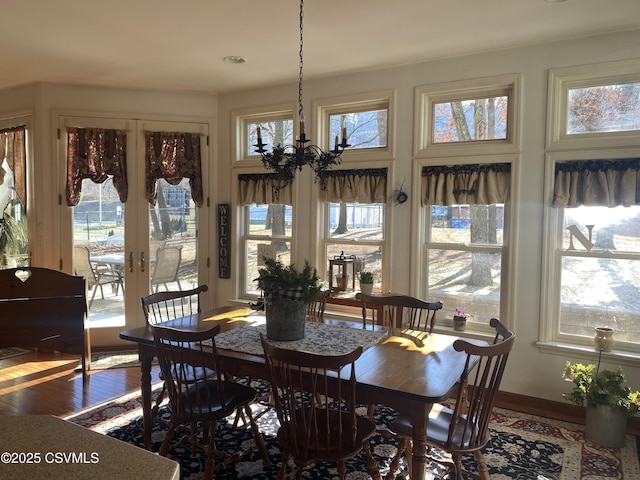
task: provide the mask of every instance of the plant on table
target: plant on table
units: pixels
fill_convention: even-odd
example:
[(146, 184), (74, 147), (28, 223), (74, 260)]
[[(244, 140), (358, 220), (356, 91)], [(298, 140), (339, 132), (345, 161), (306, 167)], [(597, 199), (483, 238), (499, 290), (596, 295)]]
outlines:
[(283, 291), (297, 291), (299, 299), (306, 303), (313, 301), (323, 286), (318, 275), (317, 269), (312, 267), (306, 259), (302, 270), (298, 270), (294, 264), (288, 265), (284, 265), (282, 261), (271, 258), (263, 257), (264, 262), (264, 266), (259, 269), (257, 278), (258, 286), (264, 293), (265, 298), (275, 295), (278, 296)]
[(374, 276), (373, 272), (372, 272), (364, 270), (359, 273), (359, 283), (362, 284), (373, 284), (374, 282)]

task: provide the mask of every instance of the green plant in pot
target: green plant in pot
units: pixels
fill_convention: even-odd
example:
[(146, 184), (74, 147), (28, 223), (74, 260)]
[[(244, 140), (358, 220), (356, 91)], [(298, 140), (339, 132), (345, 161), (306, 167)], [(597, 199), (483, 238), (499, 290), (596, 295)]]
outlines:
[(640, 391), (634, 391), (626, 385), (626, 378), (621, 368), (615, 370), (599, 369), (599, 365), (567, 362), (562, 377), (574, 384), (573, 391), (561, 395), (567, 400), (574, 404), (586, 407), (586, 416), (585, 431), (587, 438), (595, 443), (609, 447), (620, 448), (625, 445), (627, 419), (628, 415), (634, 415), (640, 411)]
[(362, 270), (359, 274), (359, 280), (360, 288), (361, 292), (367, 294), (371, 294), (373, 289), (374, 277), (373, 272)]
[(306, 261), (302, 270), (298, 270), (293, 264), (285, 265), (279, 260), (263, 257), (264, 265), (258, 271), (257, 284), (264, 294), (267, 329), (267, 338), (274, 340), (286, 341), (297, 340), (304, 337), (304, 329), (306, 321), (306, 310), (307, 304), (315, 299), (322, 286), (317, 270)]

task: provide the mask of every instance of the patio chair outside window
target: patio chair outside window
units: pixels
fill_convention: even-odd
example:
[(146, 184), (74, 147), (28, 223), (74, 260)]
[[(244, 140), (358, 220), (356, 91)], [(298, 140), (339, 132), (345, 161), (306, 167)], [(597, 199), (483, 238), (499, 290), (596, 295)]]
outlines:
[(74, 269), (75, 275), (87, 277), (89, 289), (94, 289), (89, 302), (89, 307), (91, 307), (93, 301), (98, 287), (100, 288), (101, 294), (101, 298), (104, 299), (104, 295), (103, 286), (108, 284), (115, 285), (115, 294), (117, 297), (120, 286), (124, 296), (124, 281), (121, 273), (117, 271), (109, 269), (99, 269), (94, 268), (90, 260), (90, 250), (85, 246), (74, 246)]
[(152, 292), (158, 292), (160, 285), (164, 285), (165, 289), (169, 290), (168, 284), (172, 283), (176, 283), (179, 290), (182, 290), (179, 279), (179, 270), (181, 261), (182, 247), (181, 245), (178, 246), (167, 246), (159, 248), (156, 253), (156, 260), (151, 277), (150, 284)]

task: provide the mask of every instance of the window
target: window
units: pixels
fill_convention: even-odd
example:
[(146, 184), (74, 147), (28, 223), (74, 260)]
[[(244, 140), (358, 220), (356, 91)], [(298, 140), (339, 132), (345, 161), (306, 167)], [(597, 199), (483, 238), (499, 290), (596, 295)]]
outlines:
[(555, 149), (575, 149), (630, 146), (640, 144), (640, 59), (631, 60), (594, 65), (552, 69), (549, 74), (548, 123), (547, 147)]
[(391, 156), (393, 132), (388, 128), (393, 116), (394, 100), (393, 91), (383, 91), (360, 95), (326, 99), (313, 102), (314, 110), (319, 114), (318, 145), (326, 149), (331, 149), (345, 137), (350, 146), (342, 155), (345, 161), (359, 160), (368, 161), (383, 159)]
[(561, 259), (559, 337), (580, 336), (592, 341), (595, 327), (606, 326), (615, 329), (616, 347), (637, 345), (640, 341), (640, 331), (637, 327), (637, 320), (640, 315), (640, 307), (636, 302), (640, 288), (640, 206), (610, 208), (595, 206), (582, 206), (577, 208), (566, 208), (561, 211), (563, 233), (558, 252)]
[(294, 229), (293, 218), (292, 195), (293, 189), (292, 184), (281, 186), (274, 178), (273, 174), (239, 174), (238, 179), (238, 185), (241, 225), (240, 248), (240, 258), (241, 266), (239, 278), (241, 285), (241, 294), (242, 298), (256, 297), (261, 294), (257, 287), (258, 270), (262, 263), (262, 257), (277, 258), (287, 265), (292, 262), (292, 233)]
[(416, 87), (415, 156), (449, 155), (512, 152), (517, 150), (517, 125), (519, 104), (518, 100), (520, 80), (518, 76), (502, 76), (437, 85)]
[(0, 268), (14, 268), (18, 266), (28, 266), (30, 262), (28, 251), (27, 204), (27, 127), (23, 125), (18, 127), (0, 128)]
[[(385, 227), (387, 168), (377, 169), (333, 170), (325, 173), (327, 190), (324, 194), (324, 263), (328, 271), (329, 260), (345, 257), (354, 259), (353, 271), (348, 274), (356, 275), (355, 288), (359, 290), (358, 273), (363, 270), (371, 271), (374, 275), (374, 291), (382, 291), (384, 268)], [(337, 286), (336, 280), (327, 278), (327, 283)], [(353, 279), (347, 279), (347, 285), (353, 285)]]
[[(424, 290), (424, 297), (432, 301), (441, 300), (444, 306), (441, 318), (445, 321), (450, 320), (458, 309), (470, 314), (469, 325), (486, 326), (492, 317), (500, 318), (505, 270), (506, 227), (507, 219), (505, 201), (509, 197), (511, 167), (510, 163), (440, 166), (423, 166), (422, 171), (422, 199), (425, 231), (423, 248), (426, 267)], [(478, 185), (493, 185), (484, 192)]]
[[(615, 329), (615, 349), (639, 353), (640, 332), (636, 326), (640, 308), (635, 300), (640, 289), (640, 232), (640, 204), (635, 187), (640, 179), (640, 158), (563, 160), (572, 156), (579, 158), (594, 154), (590, 152), (570, 152), (550, 156), (548, 168), (553, 168), (553, 202), (549, 212), (548, 253), (544, 255), (549, 259), (545, 276), (547, 285), (543, 301), (547, 306), (543, 341), (593, 347), (594, 328), (605, 326)], [(615, 155), (628, 153), (623, 149)]]
[(233, 113), (235, 128), (234, 132), (235, 136), (234, 141), (236, 148), (236, 160), (240, 161), (253, 160), (259, 160), (260, 154), (255, 151), (258, 137), (258, 127), (266, 149), (270, 151), (277, 145), (292, 145), (295, 136), (293, 117), (293, 107), (289, 105), (275, 106), (268, 112), (251, 110), (243, 111), (237, 111)]

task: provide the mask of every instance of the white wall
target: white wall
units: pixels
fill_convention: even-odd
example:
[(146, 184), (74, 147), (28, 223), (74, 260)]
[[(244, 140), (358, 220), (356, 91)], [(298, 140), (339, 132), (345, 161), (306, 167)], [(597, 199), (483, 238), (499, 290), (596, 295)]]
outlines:
[[(512, 204), (516, 211), (516, 237), (512, 249), (516, 268), (512, 291), (514, 318), (509, 320), (517, 333), (517, 342), (502, 386), (506, 391), (563, 402), (560, 393), (570, 390), (560, 377), (566, 360), (592, 362), (596, 358), (573, 358), (563, 355), (541, 354), (536, 346), (539, 325), (542, 252), (543, 194), (547, 77), (550, 68), (589, 64), (635, 58), (639, 56), (640, 30), (505, 50), (322, 79), (304, 80), (304, 110), (311, 113), (311, 102), (315, 99), (389, 89), (395, 89), (397, 97), (395, 127), (395, 159), (391, 184), (393, 188), (404, 180), (404, 188), (411, 188), (414, 100), (414, 87), (424, 85), (508, 74), (522, 74), (521, 154), (516, 189), (512, 196)], [(296, 83), (272, 88), (219, 95), (219, 155), (222, 160), (217, 186), (216, 202), (230, 202), (232, 180), (229, 159), (233, 159), (231, 115), (233, 110), (297, 101)], [(409, 291), (411, 205), (407, 203), (392, 208), (392, 267), (390, 287), (393, 291)], [(233, 298), (232, 280), (216, 280), (217, 301), (222, 301)], [(640, 387), (640, 369), (626, 366), (625, 370), (632, 386)], [(303, 240), (298, 249), (312, 248), (312, 244)], [(419, 201), (417, 192), (409, 192), (411, 202)], [(296, 205), (310, 212), (310, 205)], [(311, 188), (310, 176), (304, 188)]]

